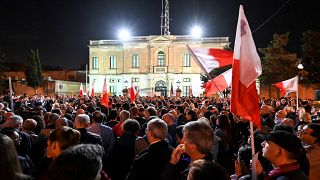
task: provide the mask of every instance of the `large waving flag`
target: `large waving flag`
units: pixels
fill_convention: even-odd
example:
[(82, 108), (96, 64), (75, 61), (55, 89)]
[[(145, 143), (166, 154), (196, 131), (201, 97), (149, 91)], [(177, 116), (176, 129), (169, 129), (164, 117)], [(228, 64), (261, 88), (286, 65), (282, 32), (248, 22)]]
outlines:
[(226, 89), (231, 85), (232, 77), (232, 68), (224, 72), (218, 76), (211, 80), (210, 80), (206, 83), (205, 83), (204, 87), (208, 96), (210, 96)]
[(239, 12), (238, 22), (237, 26), (235, 42), (234, 51), (234, 56), (232, 72), (232, 82), (231, 111), (235, 114), (251, 121), (259, 127), (260, 127), (260, 121), (259, 104), (255, 80), (261, 75), (262, 71), (261, 63), (260, 58), (257, 53), (250, 28), (247, 19), (246, 19), (242, 5), (240, 5)]
[(129, 89), (130, 95), (130, 101), (133, 102), (134, 102), (136, 98), (136, 94), (137, 92), (133, 84), (133, 83), (132, 81), (131, 86)]
[(94, 85), (94, 81), (93, 80), (92, 85), (91, 89), (92, 87), (91, 91), (91, 95), (92, 97), (95, 96)]
[(107, 89), (106, 77), (104, 80), (104, 81), (102, 93), (101, 104), (106, 107), (109, 107), (109, 99)]
[(272, 84), (276, 86), (280, 89), (281, 94), (284, 96), (291, 92), (297, 92), (298, 90), (298, 76), (294, 76), (296, 77), (280, 82), (279, 82), (275, 84)]
[(83, 84), (81, 82), (80, 86), (79, 95), (82, 96), (83, 96)]
[(188, 49), (191, 53), (201, 68), (207, 73), (208, 73), (213, 69), (220, 67), (226, 66), (232, 64), (233, 60), (233, 52), (228, 50), (219, 49), (213, 48), (192, 48), (187, 45)]

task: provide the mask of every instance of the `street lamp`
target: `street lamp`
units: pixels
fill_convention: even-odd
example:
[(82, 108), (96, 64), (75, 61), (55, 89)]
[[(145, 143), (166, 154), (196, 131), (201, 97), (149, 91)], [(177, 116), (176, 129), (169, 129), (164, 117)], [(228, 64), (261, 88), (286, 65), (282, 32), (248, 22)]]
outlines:
[(121, 29), (118, 34), (119, 39), (123, 40), (121, 41), (125, 41), (129, 40), (130, 36), (131, 36), (128, 30), (126, 29)]
[(191, 33), (192, 37), (197, 38), (201, 38), (202, 36), (202, 29), (198, 26), (194, 26), (191, 31)]

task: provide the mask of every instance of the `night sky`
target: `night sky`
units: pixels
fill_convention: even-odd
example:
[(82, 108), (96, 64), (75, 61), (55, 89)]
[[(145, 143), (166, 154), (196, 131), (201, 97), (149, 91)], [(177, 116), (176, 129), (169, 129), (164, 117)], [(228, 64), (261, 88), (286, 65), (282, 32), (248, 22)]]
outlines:
[[(2, 0), (0, 4), (0, 50), (6, 54), (8, 62), (24, 62), (29, 54), (31, 48), (38, 48), (42, 64), (70, 68), (79, 68), (81, 64), (86, 64), (88, 60), (88, 48), (89, 40), (117, 39), (117, 31), (123, 27), (129, 28), (133, 36), (160, 35), (160, 22), (161, 0), (36, 0)], [(233, 46), (240, 1), (244, 6), (244, 10), (252, 31), (262, 24), (288, 0), (245, 0), (241, 1), (231, 0), (170, 0), (170, 31), (172, 35), (188, 35), (193, 24), (197, 24), (203, 27), (204, 37), (229, 36)], [(280, 33), (291, 32), (288, 50), (301, 54), (300, 39), (303, 32), (308, 29), (320, 31), (320, 9), (315, 0), (291, 0), (283, 7), (284, 8), (253, 34), (257, 48), (266, 47), (272, 39), (273, 33)]]

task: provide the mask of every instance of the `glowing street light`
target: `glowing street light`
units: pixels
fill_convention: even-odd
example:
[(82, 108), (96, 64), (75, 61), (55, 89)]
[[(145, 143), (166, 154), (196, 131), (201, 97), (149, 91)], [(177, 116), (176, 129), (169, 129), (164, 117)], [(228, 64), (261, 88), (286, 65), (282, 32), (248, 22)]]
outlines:
[(118, 36), (122, 41), (126, 41), (129, 40), (130, 36), (130, 34), (128, 30), (127, 29), (123, 29), (119, 31)]
[(202, 29), (198, 26), (194, 26), (191, 31), (191, 35), (195, 38), (201, 38), (202, 34)]

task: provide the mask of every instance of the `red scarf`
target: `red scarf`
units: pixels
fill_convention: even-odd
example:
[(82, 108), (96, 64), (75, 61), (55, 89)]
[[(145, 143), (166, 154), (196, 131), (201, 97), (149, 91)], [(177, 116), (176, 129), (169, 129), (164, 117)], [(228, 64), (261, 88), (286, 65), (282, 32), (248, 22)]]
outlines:
[(278, 175), (284, 174), (288, 172), (294, 171), (300, 169), (300, 167), (298, 163), (296, 162), (297, 163), (288, 164), (280, 166), (276, 168), (269, 172), (269, 175), (267, 179), (270, 179), (268, 178), (273, 179), (275, 177), (280, 176)]

